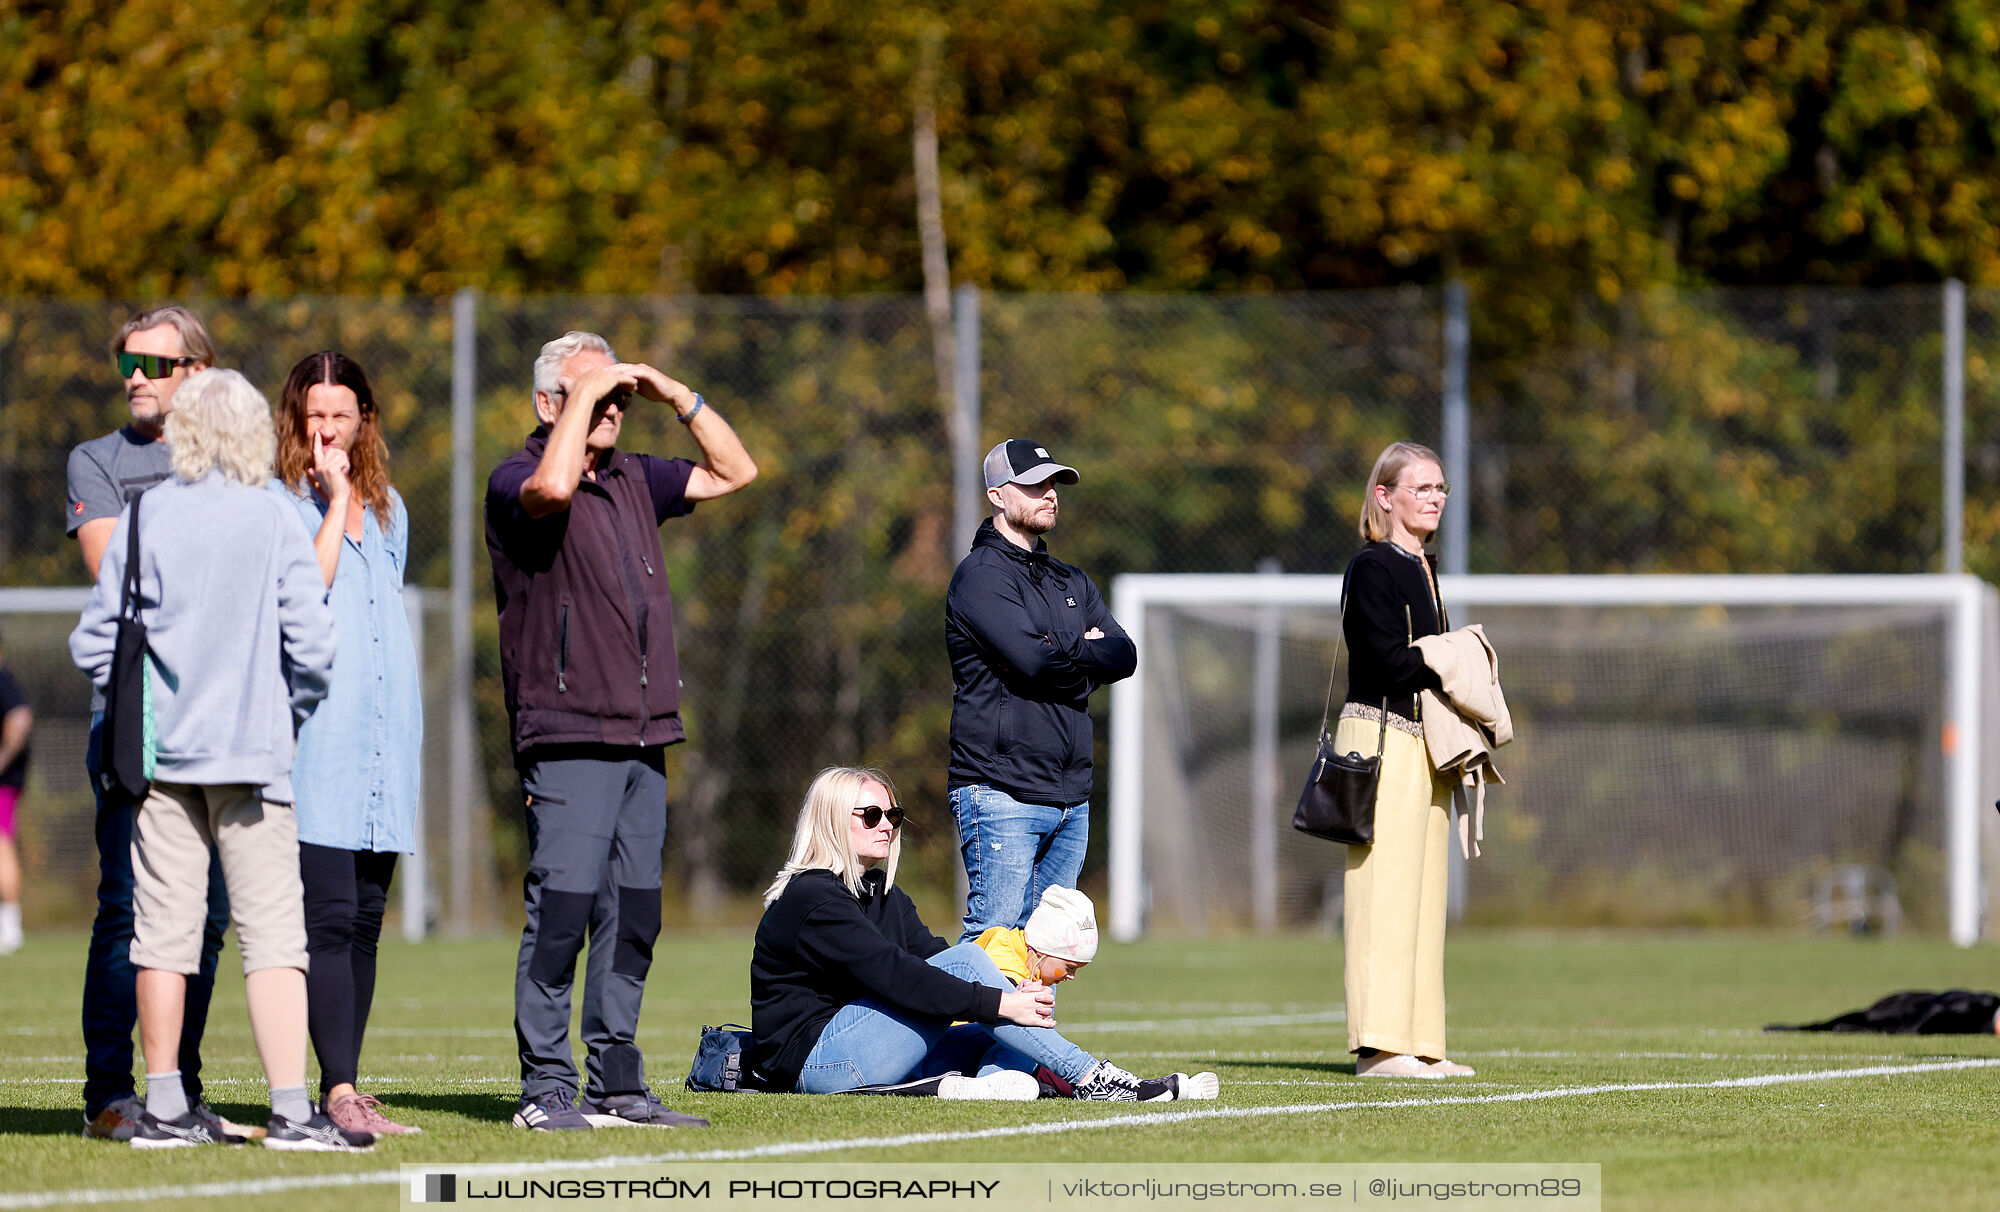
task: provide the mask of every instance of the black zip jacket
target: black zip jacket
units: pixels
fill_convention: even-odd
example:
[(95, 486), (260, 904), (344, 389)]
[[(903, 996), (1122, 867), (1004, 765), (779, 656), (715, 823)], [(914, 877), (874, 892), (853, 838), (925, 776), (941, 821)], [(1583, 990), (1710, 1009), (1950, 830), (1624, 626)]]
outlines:
[[(950, 743), (949, 786), (987, 783), (1023, 802), (1067, 807), (1087, 802), (1092, 790), (1092, 728), (1087, 709), (1087, 698), (1098, 686), (1130, 677), (1136, 666), (1136, 648), (1105, 606), (1095, 585), (1079, 569), (1050, 557), (1043, 540), (1029, 553), (1000, 535), (990, 518), (982, 524), (952, 580), (946, 600), (946, 641), (955, 687)], [(1104, 633), (1100, 640), (1082, 639), (1093, 626)]]
[(756, 933), (751, 972), (753, 1044), (749, 1062), (766, 1089), (790, 1091), (825, 1026), (843, 1006), (867, 996), (917, 1014), (962, 1021), (998, 1023), (1001, 989), (966, 982), (924, 962), (950, 945), (923, 925), (911, 900), (898, 888), (884, 890), (885, 874), (879, 868), (864, 873), (858, 900), (834, 872), (817, 870), (795, 873), (778, 899), (767, 908)]
[(1386, 696), (1389, 712), (1409, 720), (1419, 719), (1415, 696), (1421, 689), (1441, 690), (1441, 682), (1409, 640), (1440, 633), (1446, 628), (1440, 605), (1435, 604), (1424, 566), (1430, 557), (1418, 558), (1385, 541), (1367, 543), (1352, 559), (1346, 573), (1344, 632), (1350, 655), (1347, 701), (1380, 707)]

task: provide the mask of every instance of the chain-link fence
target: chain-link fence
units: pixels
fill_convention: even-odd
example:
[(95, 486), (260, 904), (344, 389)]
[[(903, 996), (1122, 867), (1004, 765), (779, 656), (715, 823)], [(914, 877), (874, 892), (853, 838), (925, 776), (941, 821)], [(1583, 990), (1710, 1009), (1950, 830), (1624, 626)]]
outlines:
[[(763, 472), (755, 486), (666, 525), (690, 742), (672, 753), (672, 913), (744, 918), (781, 857), (798, 795), (820, 765), (860, 759), (889, 767), (916, 812), (903, 877), (944, 916), (958, 860), (943, 793), (950, 696), (940, 609), (954, 561), (951, 442), (922, 301), (912, 296), (798, 299), (667, 297), (480, 298), (472, 310), (475, 483), (531, 428), (530, 365), (540, 343), (573, 327), (604, 332), (622, 357), (652, 362), (699, 389), (739, 430)], [(1469, 483), (1456, 487), (1469, 517), (1471, 571), (1916, 572), (1939, 568), (1945, 510), (1942, 292), (1728, 291), (1637, 296), (1616, 307), (1580, 307), (1558, 333), (1471, 308)], [(979, 451), (1004, 436), (1034, 436), (1082, 471), (1051, 546), (1100, 581), (1125, 571), (1338, 571), (1352, 552), (1363, 480), (1380, 446), (1401, 437), (1439, 444), (1444, 292), (1411, 289), (1295, 296), (983, 295), (978, 327)], [(302, 298), (201, 305), (223, 359), (274, 395), (293, 362), (318, 348), (342, 348), (368, 368), (381, 404), (393, 479), (411, 508), (413, 583), (442, 591), (451, 581), (454, 309), (450, 300)], [(125, 420), (107, 345), (128, 307), (38, 299), (0, 304), (0, 586), (80, 585), (83, 569), (61, 523), (67, 450)], [(449, 787), (442, 752), (450, 622), (436, 593), (426, 629), (432, 853), (446, 846), (440, 798), (469, 793), (477, 809), (468, 886), (442, 892), (472, 905), (474, 925), (505, 921), (525, 849), (498, 677), (497, 632), (483, 542), (475, 540), (473, 663), (479, 754), (473, 788)], [(94, 860), (77, 818), (86, 695), (63, 665), (60, 625), (0, 615), (9, 666), (29, 669), (42, 714), (26, 818), (29, 854), (43, 882), (86, 882)], [(2000, 292), (1970, 291), (1966, 303), (1966, 563), (1972, 572), (2000, 572)], [(627, 417), (626, 448), (694, 456), (687, 434), (660, 410)], [(1100, 828), (1085, 883), (1103, 869)], [(81, 900), (40, 902), (58, 915)]]

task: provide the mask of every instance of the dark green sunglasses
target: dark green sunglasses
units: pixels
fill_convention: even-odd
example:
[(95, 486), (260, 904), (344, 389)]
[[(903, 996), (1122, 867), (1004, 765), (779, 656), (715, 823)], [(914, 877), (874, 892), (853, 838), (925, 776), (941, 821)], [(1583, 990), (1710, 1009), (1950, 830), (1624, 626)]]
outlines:
[(171, 376), (178, 368), (196, 364), (198, 359), (191, 356), (171, 356), (125, 352), (121, 351), (116, 356), (117, 367), (121, 378), (129, 379), (135, 370), (143, 372), (148, 379), (161, 379)]

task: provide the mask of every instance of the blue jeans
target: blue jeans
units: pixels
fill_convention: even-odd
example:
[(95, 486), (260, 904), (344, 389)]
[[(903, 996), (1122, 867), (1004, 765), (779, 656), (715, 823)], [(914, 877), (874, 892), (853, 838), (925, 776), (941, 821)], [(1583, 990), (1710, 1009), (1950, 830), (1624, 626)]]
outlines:
[[(1097, 1061), (1050, 1027), (1030, 1028), (1011, 1023), (953, 1025), (948, 1018), (918, 1015), (870, 997), (845, 1005), (825, 1027), (803, 1065), (796, 1089), (802, 1093), (841, 1093), (859, 1086), (900, 1082), (916, 1077), (976, 1068), (981, 1075), (1006, 1068), (1029, 1072), (1044, 1064), (1066, 1081), (1077, 1082)], [(930, 957), (929, 964), (963, 980), (1012, 992), (1014, 988), (985, 952), (973, 944), (962, 943)]]
[(973, 784), (952, 788), (949, 794), (958, 829), (969, 888), (960, 942), (976, 940), (987, 928), (1022, 928), (1046, 889), (1055, 885), (1075, 889), (1086, 854), (1089, 828), (1089, 802), (1065, 808), (1025, 803), (987, 784)]
[[(82, 1002), (82, 1026), (86, 1049), (84, 1099), (86, 1117), (93, 1117), (111, 1102), (135, 1094), (133, 1032), (137, 1020), (136, 969), (129, 959), (134, 925), (132, 847), (134, 806), (121, 792), (107, 797), (99, 778), (102, 712), (93, 713), (85, 760), (96, 802), (95, 833), (101, 867), (97, 909), (88, 954)], [(229, 911), (220, 861), (209, 862), (209, 894), (199, 972), (187, 981), (179, 1064), (189, 1103), (201, 1101), (200, 1049)]]

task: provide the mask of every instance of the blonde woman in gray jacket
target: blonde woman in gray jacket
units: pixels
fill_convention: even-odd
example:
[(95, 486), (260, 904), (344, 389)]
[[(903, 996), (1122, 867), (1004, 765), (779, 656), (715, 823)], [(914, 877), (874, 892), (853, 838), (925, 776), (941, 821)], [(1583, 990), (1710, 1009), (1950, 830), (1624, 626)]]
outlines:
[(252, 1031), (271, 1091), (273, 1113), (262, 1143), (273, 1149), (326, 1151), (372, 1148), (373, 1137), (333, 1125), (306, 1097), (306, 939), (290, 772), (297, 728), (326, 693), (335, 650), (334, 622), (311, 541), (296, 510), (266, 490), (276, 439), (266, 399), (236, 371), (213, 369), (194, 374), (179, 389), (165, 428), (174, 474), (129, 505), (114, 526), (91, 598), (70, 641), (74, 661), (102, 689), (109, 681), (133, 518), (138, 517), (138, 608), (145, 626), (156, 755), (150, 790), (134, 811), (133, 854), (138, 1017), (147, 1074), (146, 1106), (130, 1144), (147, 1149), (244, 1143), (244, 1137), (216, 1130), (187, 1106), (177, 1062), (186, 978), (198, 968), (211, 857), (219, 855), (242, 953)]

